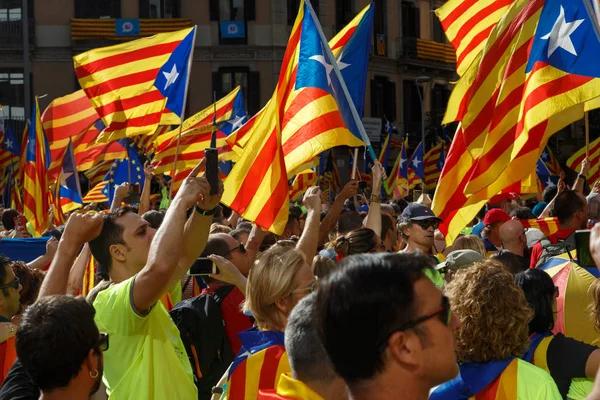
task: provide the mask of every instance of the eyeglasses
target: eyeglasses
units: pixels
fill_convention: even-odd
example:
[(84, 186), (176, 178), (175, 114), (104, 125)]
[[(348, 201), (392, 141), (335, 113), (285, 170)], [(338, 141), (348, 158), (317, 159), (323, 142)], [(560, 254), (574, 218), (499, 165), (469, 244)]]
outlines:
[(380, 347), (382, 351), (386, 347), (388, 342), (391, 335), (397, 332), (404, 331), (411, 329), (424, 322), (435, 317), (439, 317), (440, 321), (446, 326), (450, 326), (452, 315), (449, 300), (446, 296), (442, 296), (442, 303), (439, 309), (432, 313), (407, 322), (399, 327), (395, 329), (387, 336), (385, 340), (380, 343)]
[(109, 335), (106, 333), (100, 333), (100, 338), (97, 343), (95, 347), (97, 349), (103, 352), (107, 351), (109, 348)]
[(243, 254), (247, 253), (246, 252), (246, 250), (243, 244), (241, 242), (239, 245), (231, 249), (222, 256), (225, 257), (233, 252), (238, 250)]
[(319, 284), (318, 278), (315, 277), (315, 280), (308, 286), (304, 288), (295, 290), (291, 293), (293, 294), (310, 293), (311, 293), (315, 292), (318, 288)]
[(2, 285), (0, 285), (0, 289), (9, 288), (9, 287), (14, 289), (17, 290), (20, 284), (20, 279), (16, 277), (13, 281), (7, 283)]
[(440, 223), (438, 220), (433, 219), (430, 219), (426, 220), (422, 220), (414, 221), (416, 220), (411, 220), (411, 222), (420, 226), (423, 230), (427, 230), (429, 227), (433, 227), (434, 230), (437, 229)]

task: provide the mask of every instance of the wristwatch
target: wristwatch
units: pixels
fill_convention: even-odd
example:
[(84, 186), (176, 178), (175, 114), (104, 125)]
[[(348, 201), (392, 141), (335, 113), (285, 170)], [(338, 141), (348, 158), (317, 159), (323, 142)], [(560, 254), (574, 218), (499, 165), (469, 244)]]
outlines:
[(586, 175), (580, 174), (578, 174), (578, 177), (583, 179), (585, 180), (587, 179)]
[(196, 204), (195, 207), (195, 211), (201, 215), (204, 216), (211, 216), (215, 214), (216, 207), (211, 210), (204, 210), (197, 205), (199, 204)]

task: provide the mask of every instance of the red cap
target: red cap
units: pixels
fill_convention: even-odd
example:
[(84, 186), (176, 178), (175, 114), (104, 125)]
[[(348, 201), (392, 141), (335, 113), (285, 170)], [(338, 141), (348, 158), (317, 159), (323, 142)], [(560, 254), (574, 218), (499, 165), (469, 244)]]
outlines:
[(489, 211), (485, 214), (484, 221), (484, 226), (486, 227), (493, 224), (497, 222), (506, 222), (510, 220), (512, 220), (511, 219), (507, 213), (501, 209), (493, 209)]
[(495, 196), (491, 198), (488, 202), (488, 204), (492, 204), (493, 205), (508, 201), (516, 200), (518, 198), (518, 194), (513, 192), (509, 192), (511, 193), (502, 193)]

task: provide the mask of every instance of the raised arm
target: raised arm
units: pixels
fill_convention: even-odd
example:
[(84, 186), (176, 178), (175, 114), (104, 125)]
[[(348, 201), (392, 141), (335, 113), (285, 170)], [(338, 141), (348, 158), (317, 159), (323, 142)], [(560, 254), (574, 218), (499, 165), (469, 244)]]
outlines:
[(306, 258), (307, 262), (311, 262), (317, 251), (319, 240), (320, 214), (321, 204), (321, 192), (319, 187), (315, 186), (308, 189), (304, 196), (303, 204), (307, 207), (307, 215), (304, 230), (296, 247), (299, 250), (303, 252)]
[(353, 180), (346, 184), (334, 201), (320, 225), (319, 234), (319, 243), (323, 243), (326, 239), (329, 232), (333, 231), (343, 209), (344, 204), (346, 200), (356, 195), (358, 188), (358, 183)]
[(255, 224), (253, 226), (248, 238), (246, 245), (247, 254), (251, 264), (253, 263), (257, 256), (258, 252), (266, 234), (262, 229)]
[(150, 197), (151, 183), (153, 176), (154, 167), (150, 163), (149, 161), (145, 161), (144, 166), (145, 182), (141, 194), (138, 215), (142, 215), (146, 212), (150, 210)]
[(566, 190), (566, 185), (564, 181), (564, 173), (561, 172), (560, 180), (559, 181), (557, 187), (557, 193), (553, 199), (547, 205), (544, 209), (543, 211), (538, 218), (540, 219), (547, 218), (550, 216), (550, 212), (552, 209), (554, 205), (555, 200), (558, 195), (565, 190)]
[(591, 165), (590, 161), (586, 158), (585, 157), (581, 164), (580, 171), (577, 177), (573, 186), (573, 190), (577, 191), (579, 193), (583, 194), (584, 186), (585, 181)]
[(381, 236), (381, 231), (382, 227), (381, 220), (381, 210), (380, 206), (381, 200), (381, 186), (384, 174), (384, 170), (380, 163), (376, 160), (372, 169), (372, 191), (367, 218), (366, 227), (372, 229), (377, 235)]
[(103, 218), (101, 214), (72, 214), (67, 222), (64, 232), (58, 245), (57, 251), (49, 270), (43, 282), (39, 293), (39, 297), (66, 293), (69, 274), (75, 258), (84, 244), (97, 237), (101, 233), (103, 222)]
[(126, 198), (129, 192), (130, 187), (130, 183), (124, 182), (119, 185), (115, 190), (113, 198), (110, 209), (110, 212), (114, 212), (121, 207), (122, 200)]
[(82, 287), (86, 268), (88, 264), (91, 254), (88, 243), (86, 243), (81, 250), (77, 258), (73, 264), (69, 273), (67, 288), (67, 294), (76, 295)]
[(27, 266), (31, 269), (43, 269), (47, 266), (52, 263), (54, 257), (57, 251), (58, 241), (55, 237), (51, 237), (46, 244), (46, 253), (43, 255), (28, 263), (27, 262)]

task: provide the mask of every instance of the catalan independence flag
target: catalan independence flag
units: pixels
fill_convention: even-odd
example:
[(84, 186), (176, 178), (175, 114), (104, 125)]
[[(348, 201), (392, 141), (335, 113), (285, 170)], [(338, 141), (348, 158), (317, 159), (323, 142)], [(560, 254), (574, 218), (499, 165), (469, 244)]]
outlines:
[(492, 30), (515, 0), (449, 0), (435, 10), (448, 39), (455, 49), (456, 53), (456, 70), (459, 75), (463, 75), (472, 62), (481, 52)]
[(104, 142), (154, 132), (159, 125), (179, 125), (183, 114), (184, 100), (190, 71), (188, 71), (195, 41), (196, 27), (173, 32), (158, 34), (154, 36), (108, 47), (91, 50), (74, 57), (75, 72), (81, 86), (106, 127), (98, 139)]
[(313, 170), (304, 171), (296, 176), (290, 187), (290, 201), (296, 201), (300, 196), (306, 192), (306, 190), (312, 186), (315, 186), (317, 182), (317, 175)]
[(424, 180), (426, 190), (432, 190), (436, 188), (439, 177), (441, 173), (441, 170), (438, 165), (440, 160), (440, 158), (443, 154), (443, 147), (444, 145), (441, 139), (438, 138), (437, 144), (430, 149), (424, 156)]
[[(283, 105), (283, 118), (280, 124), (283, 151), (288, 178), (291, 178), (306, 168), (306, 163), (328, 149), (342, 145), (353, 147), (365, 146), (353, 121), (349, 121), (348, 111), (341, 101), (337, 104), (332, 92), (341, 96), (342, 92), (331, 68), (331, 64), (326, 58), (321, 44), (315, 42), (316, 48), (304, 59), (310, 61), (299, 68), (300, 56), (290, 59), (289, 88), (281, 100)], [(366, 7), (343, 29), (328, 43), (336, 59), (358, 114), (362, 115), (372, 28), (374, 12), (374, 4)], [(234, 151), (239, 152), (238, 148), (244, 148), (253, 132), (262, 132), (263, 128), (259, 122), (263, 120), (262, 114), (266, 113), (272, 107), (271, 103), (276, 100), (274, 95), (263, 109), (242, 127), (227, 138)], [(327, 70), (327, 74), (317, 73), (318, 69)], [(301, 14), (304, 3), (300, 2)], [(300, 45), (300, 41), (294, 41), (296, 46)], [(317, 77), (321, 84), (316, 85)], [(293, 35), (288, 46), (292, 44)]]
[(83, 134), (100, 118), (82, 89), (63, 97), (53, 100), (42, 114), (42, 124), (47, 137), (50, 148), (51, 160), (50, 168), (48, 172), (49, 179), (52, 181), (56, 178), (60, 171), (67, 147), (71, 141), (76, 148)]
[(97, 140), (101, 132), (105, 127), (101, 120), (98, 120), (82, 134), (77, 139), (73, 144), (74, 148), (73, 151), (76, 162), (77, 171), (85, 171), (105, 161), (111, 161), (127, 157), (127, 150), (119, 140), (106, 143), (98, 143)]
[(152, 163), (155, 168), (154, 174), (171, 173), (174, 168), (179, 172), (188, 172), (195, 167), (204, 156), (204, 150), (209, 147), (213, 128), (213, 118), (216, 123), (215, 127), (217, 140), (216, 144), (220, 157), (232, 151), (225, 139), (233, 130), (237, 130), (246, 120), (246, 113), (243, 102), (242, 92), (238, 86), (228, 95), (186, 120), (182, 127), (182, 132), (179, 141), (179, 153), (177, 157), (177, 165), (175, 165), (175, 157), (177, 150), (179, 129), (168, 132), (158, 137), (156, 141), (156, 149)]
[(549, 146), (546, 146), (540, 157), (545, 164), (549, 171), (551, 175), (559, 176), (562, 171), (560, 164), (552, 151)]
[[(591, 167), (587, 177), (589, 183), (592, 185), (600, 178), (600, 137), (589, 144), (589, 153), (588, 158), (591, 164)], [(572, 155), (566, 162), (567, 167), (578, 172), (582, 162), (586, 156), (586, 147), (584, 146)]]
[(4, 126), (4, 120), (0, 120), (0, 138), (1, 142), (0, 147), (0, 170), (4, 170), (6, 174), (12, 175), (13, 171), (16, 171), (18, 168), (21, 151), (20, 145), (16, 139), (11, 125)]
[(32, 119), (29, 125), (24, 170), (23, 196), (24, 214), (28, 221), (32, 226), (36, 237), (40, 236), (47, 228), (49, 205), (47, 170), (49, 162), (47, 143), (43, 131), (38, 101), (36, 97), (32, 113)]
[(83, 199), (83, 203), (102, 203), (108, 201), (108, 197), (104, 194), (104, 188), (110, 183), (106, 181), (101, 181), (96, 185), (87, 193)]

